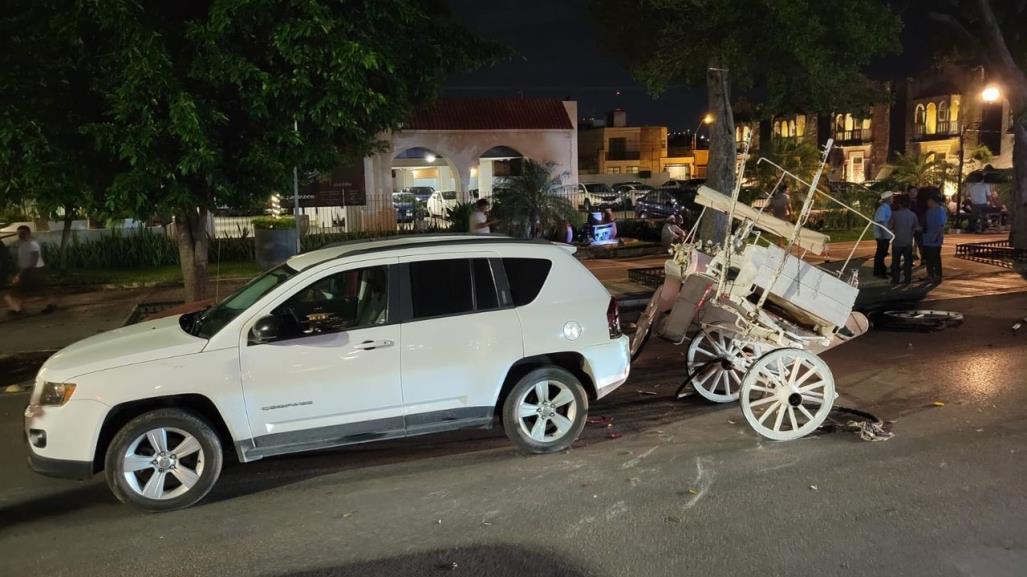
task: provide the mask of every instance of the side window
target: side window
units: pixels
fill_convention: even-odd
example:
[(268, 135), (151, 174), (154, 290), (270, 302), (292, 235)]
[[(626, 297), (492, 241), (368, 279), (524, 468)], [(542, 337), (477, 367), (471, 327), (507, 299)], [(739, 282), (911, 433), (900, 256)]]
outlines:
[(272, 311), (282, 328), (280, 334), (282, 339), (340, 332), (346, 330), (385, 324), (388, 319), (388, 266), (377, 266), (346, 271), (317, 280), (303, 289)]
[(545, 259), (519, 258), (504, 258), (503, 263), (515, 306), (522, 306), (530, 303), (536, 298), (545, 282), (552, 267), (552, 262)]
[(488, 260), (484, 259), (472, 259), (472, 270), (476, 301), (476, 308), (478, 311), (495, 309), (499, 307), (498, 295), (492, 270)]
[(474, 308), (474, 301), (470, 259), (449, 259), (414, 262), (409, 263), (412, 318), (415, 319), (472, 312)]

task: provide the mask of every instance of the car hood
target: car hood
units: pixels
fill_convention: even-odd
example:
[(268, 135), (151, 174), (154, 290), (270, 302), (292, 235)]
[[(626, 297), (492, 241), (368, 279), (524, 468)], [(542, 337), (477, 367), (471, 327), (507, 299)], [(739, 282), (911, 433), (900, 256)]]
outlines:
[(179, 315), (152, 321), (132, 325), (96, 335), (77, 342), (53, 354), (41, 368), (40, 375), (47, 380), (60, 382), (88, 373), (156, 360), (200, 352), (208, 340), (190, 335), (180, 328)]

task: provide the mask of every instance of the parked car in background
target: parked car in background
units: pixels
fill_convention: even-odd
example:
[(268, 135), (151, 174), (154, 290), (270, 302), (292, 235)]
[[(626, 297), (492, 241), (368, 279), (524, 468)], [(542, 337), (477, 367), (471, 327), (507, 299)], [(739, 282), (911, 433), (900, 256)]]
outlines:
[(408, 223), (413, 222), (416, 218), (419, 203), (415, 195), (407, 192), (398, 192), (392, 194), (392, 199), (395, 211), (396, 221), (400, 223)]
[(673, 215), (681, 216), (688, 223), (692, 223), (702, 209), (695, 202), (697, 187), (693, 189), (675, 188), (662, 188), (653, 190), (641, 198), (635, 205), (635, 213), (638, 218), (658, 218), (663, 219)]
[(600, 183), (590, 183), (586, 184), (580, 183), (570, 191), (573, 196), (570, 200), (577, 205), (581, 209), (587, 212), (609, 208), (622, 208), (622, 201), (621, 196), (608, 185)]
[(458, 204), (457, 195), (455, 191), (436, 191), (431, 194), (427, 201), (427, 211), (430, 216), (437, 217), (445, 217), (447, 214), (447, 210), (454, 207)]
[(677, 179), (673, 179), (667, 181), (660, 186), (660, 188), (680, 188), (684, 189), (697, 190), (699, 186), (705, 183), (705, 179), (687, 179), (683, 180)]
[(554, 453), (570, 447), (585, 426), (590, 401), (603, 398), (628, 379), (630, 364), (628, 337), (622, 335), (616, 302), (604, 286), (574, 258), (571, 246), (507, 238), (447, 234), (423, 235), (342, 244), (299, 255), (253, 280), (220, 303), (205, 310), (132, 325), (84, 339), (52, 355), (39, 370), (23, 419), (30, 466), (40, 474), (85, 480), (102, 471), (113, 494), (121, 501), (152, 512), (186, 508), (203, 498), (218, 481), (226, 456), (245, 463), (277, 455), (468, 428), (488, 428), (500, 423), (512, 443), (529, 453)]
[(411, 194), (422, 204), (427, 203), (428, 200), (435, 191), (434, 187), (428, 186), (414, 186), (405, 188), (401, 191), (403, 192)]
[(636, 181), (615, 183), (612, 188), (621, 196), (622, 205), (626, 208), (631, 208), (641, 198), (654, 189), (652, 186)]

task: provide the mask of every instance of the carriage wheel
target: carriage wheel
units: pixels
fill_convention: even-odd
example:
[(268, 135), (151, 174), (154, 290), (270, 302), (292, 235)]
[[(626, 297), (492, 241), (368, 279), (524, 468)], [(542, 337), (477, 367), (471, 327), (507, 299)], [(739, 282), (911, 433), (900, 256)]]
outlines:
[(687, 368), (690, 374), (716, 359), (720, 360), (693, 377), (692, 384), (696, 391), (706, 399), (719, 403), (726, 403), (738, 400), (743, 377), (753, 362), (763, 354), (763, 346), (757, 343), (744, 343), (733, 337), (731, 333), (700, 331), (692, 340), (687, 353)]
[(834, 379), (827, 364), (815, 354), (802, 349), (787, 348), (771, 351), (754, 362), (742, 381), (741, 394), (741, 405), (745, 418), (758, 434), (774, 440), (790, 440), (802, 437), (817, 429), (828, 416), (836, 396)]
[(636, 323), (636, 329), (630, 341), (630, 348), (631, 360), (634, 361), (640, 354), (645, 345), (648, 341), (651, 333), (653, 323), (658, 315), (659, 303), (659, 299), (662, 287), (656, 289), (646, 308), (643, 310)]

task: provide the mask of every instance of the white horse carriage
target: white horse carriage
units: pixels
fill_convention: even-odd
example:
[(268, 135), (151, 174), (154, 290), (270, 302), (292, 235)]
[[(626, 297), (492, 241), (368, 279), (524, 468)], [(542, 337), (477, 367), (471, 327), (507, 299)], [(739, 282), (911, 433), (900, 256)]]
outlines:
[(738, 182), (730, 197), (703, 185), (695, 200), (704, 209), (726, 213), (729, 219), (724, 241), (718, 245), (696, 242), (697, 223), (683, 243), (673, 246), (673, 256), (664, 264), (665, 279), (640, 318), (632, 343), (632, 354), (636, 357), (652, 332), (679, 345), (692, 333), (687, 355), (688, 380), (702, 397), (721, 403), (740, 400), (745, 419), (762, 436), (777, 440), (797, 439), (819, 428), (829, 414), (837, 395), (831, 369), (817, 354), (866, 333), (870, 324), (864, 315), (852, 311), (858, 292), (858, 267), (849, 270), (857, 242), (840, 268), (834, 271), (803, 260), (807, 256), (826, 256), (828, 236), (802, 226), (808, 221), (816, 198), (821, 197), (867, 222), (860, 239), (874, 226), (885, 229), (851, 207), (817, 188), (833, 142), (829, 139), (813, 182), (805, 181), (763, 157), (757, 163), (768, 163), (781, 173), (775, 190), (787, 177), (809, 188), (794, 223), (772, 216), (738, 201), (745, 162), (740, 165)]

